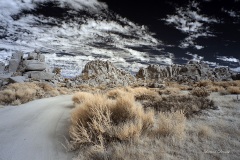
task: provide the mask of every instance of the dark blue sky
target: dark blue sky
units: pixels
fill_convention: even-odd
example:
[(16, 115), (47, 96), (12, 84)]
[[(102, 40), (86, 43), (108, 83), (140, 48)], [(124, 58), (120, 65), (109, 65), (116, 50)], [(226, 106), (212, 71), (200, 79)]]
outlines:
[[(164, 47), (165, 51), (173, 53), (180, 59), (188, 52), (192, 54), (196, 54), (204, 57), (205, 60), (212, 61), (216, 61), (216, 57), (220, 56), (233, 57), (239, 60), (240, 58), (240, 1), (228, 0), (209, 0), (193, 1), (183, 0), (179, 1), (167, 0), (163, 1), (155, 0), (137, 1), (121, 0), (101, 0), (108, 4), (109, 9), (141, 25), (146, 25), (150, 31), (156, 33), (155, 37), (161, 40), (168, 45), (174, 45), (171, 47)], [(175, 22), (167, 23), (166, 18), (174, 17)], [(198, 29), (194, 30), (194, 26), (198, 25), (198, 21), (201, 25)], [(186, 31), (186, 27), (193, 27), (193, 30)], [(227, 62), (222, 60), (217, 61), (223, 65)], [(231, 65), (236, 66), (240, 64), (233, 62)], [(199, 36), (199, 34), (209, 34), (206, 36)], [(191, 45), (187, 47), (182, 47), (181, 44), (184, 45)], [(196, 17), (191, 17), (193, 12), (198, 14), (193, 15)], [(202, 49), (196, 49), (196, 45)], [(194, 22), (193, 26), (189, 23)], [(186, 24), (182, 21), (187, 21), (187, 24)], [(208, 17), (208, 20), (203, 19)], [(187, 42), (182, 42), (187, 39)]]

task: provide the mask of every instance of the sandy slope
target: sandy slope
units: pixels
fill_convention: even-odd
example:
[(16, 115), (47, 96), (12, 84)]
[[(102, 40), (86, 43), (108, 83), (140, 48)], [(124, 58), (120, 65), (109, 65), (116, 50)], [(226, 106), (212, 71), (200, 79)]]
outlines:
[(70, 115), (69, 113), (72, 107), (71, 96), (60, 96), (58, 97), (36, 100), (20, 106), (0, 108), (0, 160), (65, 160), (72, 159), (73, 154), (67, 152), (61, 144), (61, 143), (65, 143), (65, 139), (68, 135), (69, 119)]

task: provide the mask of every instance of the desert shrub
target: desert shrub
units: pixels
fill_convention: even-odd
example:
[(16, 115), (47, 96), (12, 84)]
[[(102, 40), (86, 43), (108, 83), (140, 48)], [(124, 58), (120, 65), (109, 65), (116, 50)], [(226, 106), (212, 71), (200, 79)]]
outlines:
[(188, 117), (194, 114), (201, 112), (201, 110), (208, 109), (215, 109), (213, 101), (205, 97), (199, 97), (188, 95), (169, 95), (171, 96), (164, 97), (161, 99), (160, 100), (151, 102), (151, 101), (143, 103), (143, 106), (146, 108), (152, 108), (156, 111), (161, 112), (179, 111), (179, 110), (183, 111), (186, 116)]
[(89, 101), (95, 97), (90, 93), (84, 92), (78, 92), (74, 94), (72, 98), (72, 102), (73, 100), (74, 104), (78, 104), (82, 103), (87, 100), (89, 100)]
[(212, 81), (208, 80), (205, 80), (201, 81), (196, 84), (198, 86), (196, 87), (201, 87), (212, 86), (213, 85)]
[(196, 87), (198, 88), (194, 88), (190, 93), (191, 95), (199, 97), (206, 97), (210, 95), (210, 93), (204, 88)]
[[(147, 129), (153, 126), (154, 120), (153, 112), (145, 112), (141, 104), (135, 102), (134, 95), (130, 93), (125, 93), (125, 97), (117, 97), (115, 100), (107, 98), (108, 97), (104, 95), (94, 95), (93, 99), (89, 98), (85, 98), (81, 104), (77, 104), (77, 106), (74, 110), (71, 117), (72, 124), (70, 129), (70, 133), (72, 148), (75, 149), (84, 144), (94, 144), (103, 145), (110, 141), (126, 141), (133, 140), (137, 138)], [(84, 98), (86, 94), (82, 93)]]
[(166, 136), (171, 135), (175, 136), (179, 138), (183, 138), (185, 134), (184, 129), (185, 131), (186, 123), (186, 118), (183, 112), (181, 111), (177, 111), (175, 112), (161, 112), (159, 113), (158, 122), (158, 126), (156, 130), (155, 131), (157, 135), (161, 135)]
[(231, 94), (240, 94), (240, 87), (234, 86), (229, 86), (228, 88), (227, 86), (227, 91)]
[(226, 88), (230, 86), (238, 86), (236, 85), (238, 84), (233, 81), (221, 81), (219, 82), (214, 82), (213, 84), (216, 86), (220, 86)]
[(8, 89), (4, 89), (6, 90), (0, 91), (0, 100), (1, 104), (8, 104), (16, 100), (16, 98), (15, 91)]
[(214, 131), (212, 130), (213, 129), (206, 125), (202, 125), (198, 127), (198, 136), (201, 137), (205, 138), (212, 137), (214, 135)]
[(209, 86), (207, 89), (212, 92), (221, 92), (225, 90), (222, 86)]
[(164, 94), (168, 95), (175, 94), (179, 94), (180, 90), (179, 88), (167, 87), (169, 88), (163, 89), (165, 90), (160, 90), (159, 93), (160, 95)]
[[(108, 98), (115, 99), (118, 97), (124, 96), (124, 95), (126, 92), (127, 91), (122, 88), (118, 88), (116, 89), (115, 89), (108, 91), (106, 95), (107, 95)], [(129, 91), (130, 93), (130, 90)]]
[(159, 94), (156, 92), (146, 88), (142, 87), (136, 87), (138, 88), (133, 88), (132, 93), (133, 91), (134, 96), (136, 99), (137, 100), (154, 100), (159, 97)]

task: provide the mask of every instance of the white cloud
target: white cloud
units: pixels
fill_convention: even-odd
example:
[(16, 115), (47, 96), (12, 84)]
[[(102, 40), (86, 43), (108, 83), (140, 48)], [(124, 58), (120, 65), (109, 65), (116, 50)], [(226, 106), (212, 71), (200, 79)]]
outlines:
[(204, 57), (197, 55), (198, 54), (193, 54), (189, 52), (185, 53), (193, 58), (191, 60), (199, 62), (203, 60)]
[(199, 47), (194, 41), (199, 37), (207, 37), (212, 36), (214, 35), (210, 32), (208, 24), (214, 23), (218, 23), (217, 19), (211, 17), (207, 17), (207, 16), (200, 13), (201, 9), (199, 8), (199, 4), (196, 1), (190, 2), (189, 3), (185, 8), (181, 7), (176, 9), (176, 15), (167, 15), (167, 18), (165, 19), (166, 23), (167, 24), (175, 26), (177, 30), (178, 29), (189, 36), (183, 40), (179, 46), (179, 47), (184, 48), (193, 47), (197, 49), (201, 49), (204, 47)]
[(238, 62), (240, 62), (239, 59), (233, 57), (219, 56), (216, 58), (219, 60), (230, 62), (240, 63)]

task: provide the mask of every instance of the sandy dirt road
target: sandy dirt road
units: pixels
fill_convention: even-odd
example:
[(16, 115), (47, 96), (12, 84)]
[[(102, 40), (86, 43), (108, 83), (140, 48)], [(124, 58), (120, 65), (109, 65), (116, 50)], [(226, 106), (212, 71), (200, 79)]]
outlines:
[(68, 132), (70, 120), (70, 112), (73, 106), (72, 105), (71, 96), (60, 96), (56, 97), (37, 100), (18, 106), (8, 106), (0, 109), (0, 160), (69, 160), (73, 158), (73, 153), (66, 151), (62, 144), (65, 144), (65, 137), (68, 138)]

